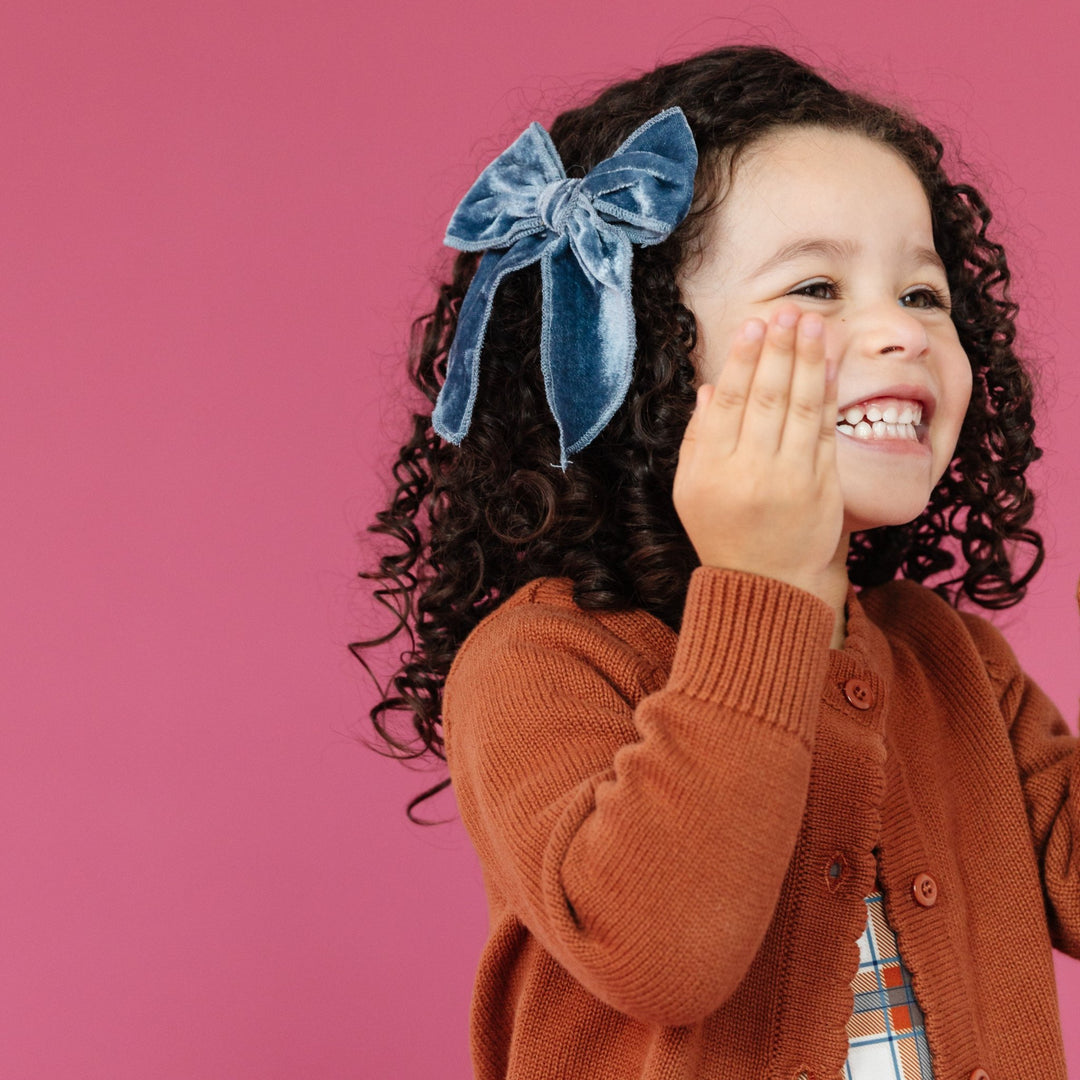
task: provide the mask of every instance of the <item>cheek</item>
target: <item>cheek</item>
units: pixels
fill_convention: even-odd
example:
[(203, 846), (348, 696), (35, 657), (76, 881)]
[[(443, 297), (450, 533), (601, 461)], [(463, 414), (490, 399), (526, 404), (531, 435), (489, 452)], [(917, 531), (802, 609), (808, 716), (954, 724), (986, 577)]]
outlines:
[(698, 318), (697, 329), (697, 344), (692, 354), (692, 359), (700, 382), (715, 383), (722, 369), (734, 338), (734, 330), (726, 325), (713, 323), (706, 324)]
[(841, 361), (846, 351), (847, 331), (841, 320), (833, 318), (824, 319), (825, 329), (824, 339), (826, 358), (835, 362)]
[(722, 367), (722, 361), (717, 360), (715, 356), (700, 349), (696, 349), (692, 355), (693, 360), (698, 379), (698, 384), (715, 383)]
[(970, 363), (966, 355), (958, 346), (958, 354), (954, 365), (951, 370), (948, 391), (951, 401), (951, 409), (953, 414), (955, 431), (958, 437), (966, 416), (972, 393), (973, 379)]
[(956, 343), (950, 364), (942, 370), (940, 386), (941, 396), (939, 403), (939, 422), (940, 440), (937, 450), (938, 480), (953, 458), (967, 412), (972, 390), (972, 374), (969, 359)]

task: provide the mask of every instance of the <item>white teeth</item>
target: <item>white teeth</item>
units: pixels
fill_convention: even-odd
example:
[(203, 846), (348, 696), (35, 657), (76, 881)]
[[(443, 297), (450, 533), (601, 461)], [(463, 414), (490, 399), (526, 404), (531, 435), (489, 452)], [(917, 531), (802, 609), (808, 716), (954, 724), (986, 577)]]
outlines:
[(917, 441), (918, 437), (914, 424), (888, 424), (883, 421), (877, 421), (873, 423), (864, 420), (855, 425), (842, 422), (837, 424), (837, 431), (842, 434), (862, 440), (891, 439), (899, 439)]
[(900, 404), (892, 403), (883, 406), (877, 403), (851, 406), (838, 415), (838, 424), (856, 425), (865, 418), (871, 424), (882, 422), (889, 424), (909, 424), (920, 425), (922, 418), (922, 404), (917, 402)]

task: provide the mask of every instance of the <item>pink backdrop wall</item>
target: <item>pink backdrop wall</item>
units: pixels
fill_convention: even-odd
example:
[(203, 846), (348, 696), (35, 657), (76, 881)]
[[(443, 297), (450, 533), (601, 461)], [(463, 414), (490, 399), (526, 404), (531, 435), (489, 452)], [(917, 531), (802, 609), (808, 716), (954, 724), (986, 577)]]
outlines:
[[(228, 1080), (467, 1077), (467, 997), (486, 922), (479, 872), (458, 824), (425, 831), (404, 822), (403, 802), (430, 779), (371, 755), (353, 741), (372, 694), (344, 647), (366, 617), (353, 586), (357, 533), (381, 503), (386, 465), (402, 426), (400, 351), (409, 318), (423, 307), (447, 215), (481, 166), (531, 119), (547, 120), (575, 89), (718, 42), (762, 36), (910, 101), (934, 122), (952, 126), (992, 195), (1019, 274), (1026, 348), (1041, 359), (1047, 460), (1038, 473), (1050, 559), (1027, 603), (1001, 620), (1026, 665), (1075, 723), (1080, 629), (1073, 596), (1080, 567), (1078, 373), (1080, 216), (1074, 70), (1080, 31), (1076, 5), (914, 1), (867, 10), (862, 0), (758, 7), (643, 1), (597, 7), (561, 0), (519, 11), (502, 1), (363, 5), (315, 0), (12, 2), (0, 7), (0, 492), (5, 524), (0, 535), (0, 1076), (14, 1080)], [(1060, 957), (1058, 969), (1071, 1072), (1080, 1079), (1080, 963)]]

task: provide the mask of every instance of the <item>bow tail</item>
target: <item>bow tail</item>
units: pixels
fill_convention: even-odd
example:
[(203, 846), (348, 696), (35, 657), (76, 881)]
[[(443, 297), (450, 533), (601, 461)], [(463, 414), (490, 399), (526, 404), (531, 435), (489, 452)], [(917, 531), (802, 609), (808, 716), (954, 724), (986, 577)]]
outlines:
[(485, 253), (463, 300), (448, 357), (446, 376), (432, 414), (432, 427), (440, 437), (453, 444), (460, 444), (469, 428), (479, 384), (479, 361), (487, 326), (498, 285), (506, 275), (538, 261), (549, 242), (540, 236), (529, 236), (521, 239), (509, 250), (501, 254), (491, 251)]
[(619, 286), (605, 284), (583, 269), (565, 239), (544, 254), (541, 263), (544, 296), (541, 347), (541, 360), (548, 401), (560, 433), (561, 469), (567, 469), (569, 455), (588, 444), (607, 424), (624, 399), (630, 384), (636, 344), (634, 314), (630, 296), (630, 242), (622, 237), (617, 258)]

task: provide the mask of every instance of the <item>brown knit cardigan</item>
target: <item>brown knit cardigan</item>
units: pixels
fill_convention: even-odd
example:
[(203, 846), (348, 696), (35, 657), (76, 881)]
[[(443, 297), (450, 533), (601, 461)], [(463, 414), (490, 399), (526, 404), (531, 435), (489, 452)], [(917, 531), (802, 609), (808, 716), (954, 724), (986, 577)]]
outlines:
[(878, 882), (925, 1020), (936, 1080), (1063, 1080), (1065, 1073), (1051, 946), (1080, 957), (1080, 747), (1050, 700), (1025, 676), (1008, 646), (987, 620), (954, 610), (924, 587), (904, 581), (849, 596), (844, 650), (829, 649), (833, 612), (817, 597), (769, 578), (703, 567), (693, 573), (680, 634), (644, 612), (587, 612), (574, 605), (568, 580), (543, 578), (520, 590), (474, 630), (458, 654), (444, 689), (446, 750), (462, 818), (480, 857), (490, 908), (490, 935), (480, 962), (472, 1008), (472, 1052), (477, 1079), (786, 1080), (836, 1078), (844, 1062), (866, 896)]

